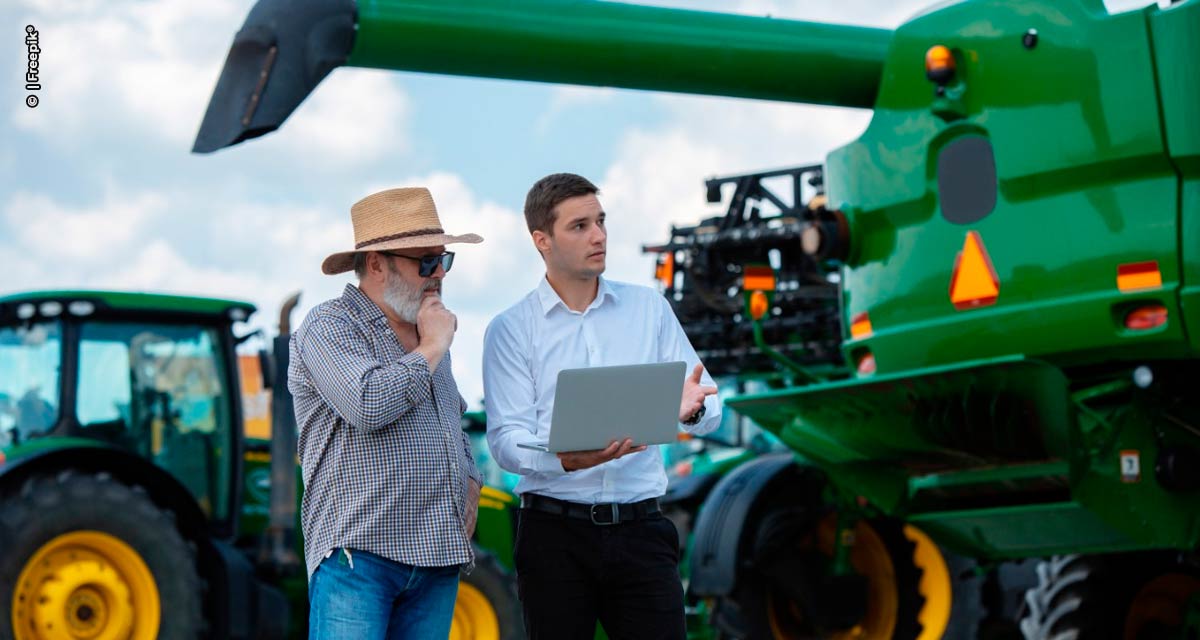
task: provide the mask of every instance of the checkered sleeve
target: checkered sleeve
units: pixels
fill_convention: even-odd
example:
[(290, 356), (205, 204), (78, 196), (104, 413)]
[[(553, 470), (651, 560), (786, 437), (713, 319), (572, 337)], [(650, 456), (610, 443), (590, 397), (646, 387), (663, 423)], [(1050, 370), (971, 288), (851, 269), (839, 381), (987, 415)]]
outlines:
[[(467, 459), (470, 463), (468, 471), (469, 477), (473, 480), (480, 486), (484, 484), (481, 472), (478, 468), (473, 455), (470, 439), (465, 430), (461, 434), (463, 448)], [(462, 415), (467, 411), (468, 405), (464, 398), (459, 394), (459, 412), (460, 424)]]
[(348, 320), (332, 314), (323, 314), (310, 325), (298, 350), (319, 394), (350, 426), (366, 431), (374, 431), (396, 423), (401, 416), (427, 400), (432, 392), (430, 382), (431, 374), (425, 357), (418, 353), (410, 353), (393, 363), (381, 363), (372, 353), (365, 335)]

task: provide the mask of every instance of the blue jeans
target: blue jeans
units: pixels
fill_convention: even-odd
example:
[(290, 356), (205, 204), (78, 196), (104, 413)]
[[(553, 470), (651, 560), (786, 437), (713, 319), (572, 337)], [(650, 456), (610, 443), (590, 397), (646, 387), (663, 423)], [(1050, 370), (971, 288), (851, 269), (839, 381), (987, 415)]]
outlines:
[(449, 637), (459, 580), (459, 566), (425, 568), (398, 563), (367, 552), (338, 548), (319, 565), (309, 583), (310, 617), (310, 640), (425, 640)]

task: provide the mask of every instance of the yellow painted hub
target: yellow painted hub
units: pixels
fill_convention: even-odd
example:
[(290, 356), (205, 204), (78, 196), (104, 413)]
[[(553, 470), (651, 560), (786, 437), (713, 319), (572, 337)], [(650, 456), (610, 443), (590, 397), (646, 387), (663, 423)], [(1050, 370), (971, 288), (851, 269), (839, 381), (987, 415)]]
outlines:
[[(852, 628), (828, 636), (829, 640), (891, 640), (899, 613), (899, 605), (894, 566), (886, 545), (870, 525), (860, 521), (854, 531), (855, 539), (850, 552), (850, 562), (855, 571), (867, 578), (867, 600), (866, 613), (860, 622)], [(796, 603), (778, 601), (775, 592), (768, 594), (768, 622), (775, 638), (789, 638), (787, 618), (799, 619), (803, 615)], [(837, 529), (836, 514), (830, 514), (816, 529), (815, 548), (832, 557)]]
[(153, 575), (139, 554), (128, 545), (112, 535), (96, 531), (76, 531), (56, 537), (40, 547), (25, 564), (16, 584), (11, 607), (15, 640), (155, 640), (160, 621), (160, 598)]
[(460, 583), (449, 636), (449, 640), (499, 640), (500, 636), (498, 617), (492, 605), (484, 594), (471, 584), (463, 582)]
[(943, 637), (949, 622), (953, 601), (953, 589), (952, 580), (945, 559), (937, 545), (925, 533), (910, 525), (905, 525), (903, 534), (915, 544), (914, 561), (916, 566), (922, 570), (919, 586), (919, 590), (924, 599), (924, 604), (919, 615), (923, 630), (917, 640), (937, 640)]

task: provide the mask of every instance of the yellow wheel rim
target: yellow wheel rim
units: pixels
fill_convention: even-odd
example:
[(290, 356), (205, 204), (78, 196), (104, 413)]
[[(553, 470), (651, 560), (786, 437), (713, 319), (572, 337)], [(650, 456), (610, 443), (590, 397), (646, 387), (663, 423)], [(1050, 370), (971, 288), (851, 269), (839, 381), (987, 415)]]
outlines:
[(139, 554), (128, 545), (112, 535), (96, 531), (76, 531), (56, 537), (40, 547), (25, 564), (15, 587), (12, 605), (12, 621), (16, 640), (155, 640), (160, 621), (160, 598), (153, 575)]
[(946, 562), (937, 545), (925, 533), (910, 525), (905, 525), (903, 534), (915, 544), (914, 564), (923, 571), (918, 588), (924, 599), (924, 604), (917, 618), (924, 628), (917, 640), (937, 640), (943, 637), (949, 622), (953, 600), (952, 582)]
[(1189, 600), (1193, 594), (1200, 590), (1200, 577), (1179, 573), (1172, 573), (1159, 576), (1146, 584), (1135, 597), (1131, 604), (1126, 621), (1124, 637), (1127, 640), (1136, 640), (1147, 626), (1154, 625), (1168, 629), (1179, 629), (1183, 624)]
[(450, 640), (499, 640), (500, 634), (498, 617), (491, 603), (483, 593), (471, 584), (462, 581), (459, 587), (449, 636)]
[[(849, 629), (828, 635), (829, 640), (891, 640), (899, 610), (899, 602), (895, 581), (895, 570), (888, 549), (876, 532), (867, 523), (859, 521), (855, 529), (855, 541), (850, 553), (850, 562), (855, 571), (867, 578), (867, 594), (866, 613), (858, 624)], [(790, 638), (788, 619), (797, 620), (803, 616), (796, 603), (778, 601), (775, 592), (769, 592), (767, 605), (768, 623), (775, 638)], [(823, 520), (816, 530), (816, 548), (828, 555), (832, 555), (837, 528), (836, 514), (832, 514)]]

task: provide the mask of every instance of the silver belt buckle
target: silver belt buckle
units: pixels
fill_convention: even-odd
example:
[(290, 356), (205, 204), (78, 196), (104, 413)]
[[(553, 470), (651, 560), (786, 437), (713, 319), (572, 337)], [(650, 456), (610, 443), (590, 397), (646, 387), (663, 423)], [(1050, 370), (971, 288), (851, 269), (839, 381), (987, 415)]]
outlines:
[[(593, 524), (603, 526), (611, 525), (619, 523), (619, 514), (618, 505), (615, 503), (609, 503), (608, 505), (600, 504), (594, 504), (590, 506), (589, 513), (590, 519)], [(611, 510), (611, 521), (607, 522), (598, 521), (597, 518), (598, 509), (603, 507), (608, 506)]]

